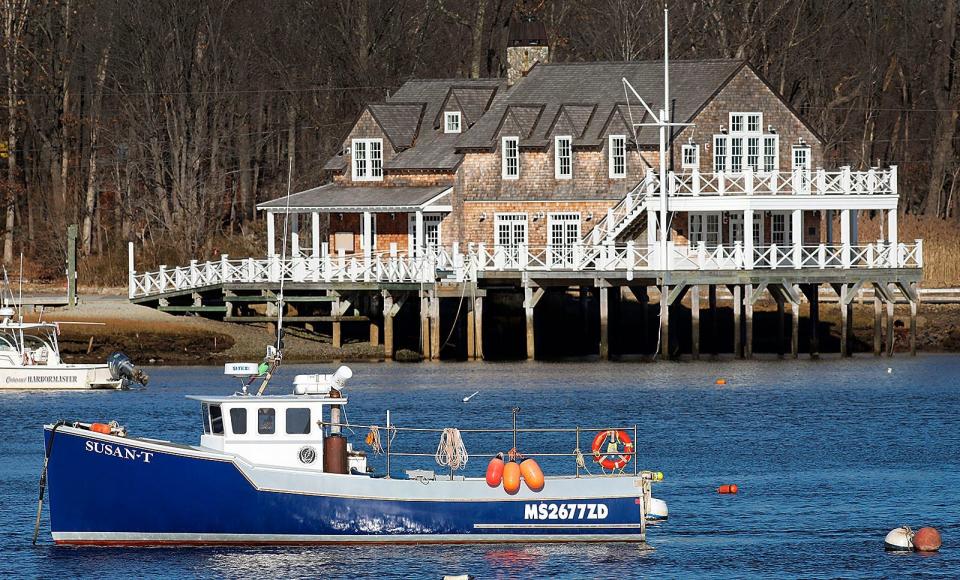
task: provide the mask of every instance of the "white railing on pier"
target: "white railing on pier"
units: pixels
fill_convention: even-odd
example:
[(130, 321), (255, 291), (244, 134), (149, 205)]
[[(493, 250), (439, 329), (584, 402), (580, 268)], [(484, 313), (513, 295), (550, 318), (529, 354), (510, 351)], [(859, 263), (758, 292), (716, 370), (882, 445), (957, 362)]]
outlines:
[(610, 275), (621, 273), (630, 280), (636, 272), (670, 270), (736, 271), (741, 270), (792, 270), (923, 268), (923, 241), (911, 243), (878, 242), (858, 245), (775, 245), (757, 246), (748, 251), (739, 241), (732, 245), (678, 244), (670, 240), (667, 245), (667, 264), (660, 265), (657, 247), (629, 242), (622, 244), (590, 244), (578, 243), (563, 247), (493, 246), (470, 244), (464, 249), (456, 245), (432, 249), (421, 256), (412, 256), (397, 251), (369, 256), (326, 253), (320, 257), (303, 257), (230, 260), (226, 254), (218, 260), (172, 268), (162, 266), (155, 272), (129, 272), (129, 295), (131, 299), (162, 295), (174, 292), (187, 292), (221, 284), (299, 282), (329, 283), (333, 282), (406, 283), (432, 284), (438, 281), (474, 281), (481, 277), (494, 277), (500, 272)]

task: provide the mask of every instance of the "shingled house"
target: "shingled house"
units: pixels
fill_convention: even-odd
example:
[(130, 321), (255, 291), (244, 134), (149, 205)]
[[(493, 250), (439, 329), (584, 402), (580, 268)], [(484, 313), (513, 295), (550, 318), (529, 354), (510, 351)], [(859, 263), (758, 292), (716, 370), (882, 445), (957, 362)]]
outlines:
[[(429, 246), (483, 244), (490, 247), (545, 247), (562, 257), (564, 249), (586, 238), (612, 207), (631, 192), (643, 193), (642, 181), (657, 164), (658, 129), (639, 125), (650, 121), (642, 107), (628, 101), (621, 79), (628, 79), (654, 110), (662, 107), (662, 61), (547, 64), (516, 57), (511, 62), (532, 68), (510, 76), (518, 80), (511, 86), (506, 79), (411, 80), (383, 102), (368, 104), (344, 139), (342, 149), (324, 165), (330, 180), (324, 185), (258, 206), (269, 213), (288, 211), (297, 215), (295, 230), (305, 227), (300, 216), (312, 214), (314, 256), (324, 247), (331, 253), (362, 254), (394, 251), (413, 254)], [(674, 132), (668, 167), (679, 173), (726, 174), (731, 184), (749, 174), (757, 184), (782, 173), (822, 166), (822, 139), (747, 62), (735, 60), (700, 60), (671, 62), (673, 91), (671, 119), (692, 124)], [(812, 209), (795, 216), (793, 207), (756, 211), (746, 217), (755, 235), (745, 241), (743, 209), (706, 207), (673, 213), (670, 238), (676, 244), (717, 246), (738, 243), (755, 246), (821, 242), (821, 212)], [(657, 232), (642, 215), (617, 235), (618, 240), (630, 238), (654, 240)], [(326, 240), (319, 239), (321, 228), (329, 231)]]

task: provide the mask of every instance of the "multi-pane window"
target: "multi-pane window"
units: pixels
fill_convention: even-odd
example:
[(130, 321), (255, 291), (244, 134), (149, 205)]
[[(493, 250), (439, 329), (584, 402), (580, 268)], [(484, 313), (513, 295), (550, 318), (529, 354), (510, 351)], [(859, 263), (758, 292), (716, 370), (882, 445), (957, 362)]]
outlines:
[(571, 140), (571, 136), (557, 136), (555, 139), (555, 177), (558, 179), (570, 179), (572, 176), (572, 161)]
[(503, 137), (501, 150), (502, 160), (502, 179), (518, 179), (519, 175), (519, 162), (518, 137)]
[(719, 245), (721, 240), (720, 233), (720, 213), (691, 213), (689, 216), (689, 222), (690, 230), (689, 241), (691, 246), (695, 246), (702, 242), (709, 247), (715, 247)]
[(729, 116), (730, 122), (730, 130), (728, 135), (714, 135), (714, 172), (739, 173), (749, 169), (755, 172), (762, 173), (778, 171), (779, 167), (778, 155), (779, 141), (777, 134), (763, 132), (763, 114), (758, 112), (731, 112)]
[(695, 144), (684, 144), (681, 149), (682, 167), (684, 169), (697, 169), (699, 166), (699, 147)]
[(740, 173), (743, 169), (743, 137), (730, 137), (730, 171), (734, 173)]
[(810, 148), (806, 146), (794, 146), (792, 150), (792, 169), (795, 170), (801, 169), (806, 170), (810, 169)]
[(494, 220), (495, 224), (495, 238), (496, 246), (501, 249), (498, 253), (498, 259), (502, 259), (508, 263), (516, 263), (520, 256), (520, 246), (528, 244), (527, 231), (527, 213), (497, 213)]
[(718, 173), (727, 171), (727, 137), (724, 135), (715, 135), (714, 138), (713, 160), (714, 168), (714, 172)]
[(608, 146), (608, 157), (609, 177), (614, 179), (617, 178), (622, 178), (626, 176), (626, 136), (622, 135), (610, 135)]
[(778, 170), (778, 135), (766, 135), (763, 139), (763, 172), (773, 172)]
[(755, 137), (747, 137), (747, 161), (746, 165), (755, 172), (759, 170), (759, 138)]
[(461, 133), (461, 113), (458, 111), (449, 111), (444, 113), (444, 133)]
[(383, 177), (383, 150), (382, 139), (353, 139), (352, 144), (353, 171), (352, 175), (354, 181), (380, 181)]

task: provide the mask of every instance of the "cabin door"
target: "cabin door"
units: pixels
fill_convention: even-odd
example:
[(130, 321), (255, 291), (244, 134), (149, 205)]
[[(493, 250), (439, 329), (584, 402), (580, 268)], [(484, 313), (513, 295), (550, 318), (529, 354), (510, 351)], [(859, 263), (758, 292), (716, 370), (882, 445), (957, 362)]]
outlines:
[(551, 266), (569, 267), (573, 265), (573, 257), (574, 247), (581, 238), (581, 221), (579, 212), (570, 213), (552, 213), (548, 215), (548, 229), (549, 233), (548, 246), (549, 261)]

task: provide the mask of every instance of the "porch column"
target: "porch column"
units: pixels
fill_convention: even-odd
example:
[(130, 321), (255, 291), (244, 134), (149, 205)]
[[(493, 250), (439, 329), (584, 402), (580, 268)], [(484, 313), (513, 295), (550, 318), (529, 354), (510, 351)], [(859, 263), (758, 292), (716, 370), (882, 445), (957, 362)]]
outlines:
[(796, 209), (792, 211), (792, 223), (791, 227), (792, 241), (792, 252), (794, 268), (798, 269), (801, 268), (802, 258), (803, 230), (803, 215), (801, 209)]
[(841, 229), (842, 263), (844, 268), (848, 268), (850, 265), (850, 247), (851, 239), (850, 216), (850, 209), (843, 209), (841, 212), (841, 217), (840, 221)]
[(423, 214), (422, 210), (417, 210), (415, 216), (415, 222), (414, 243), (415, 255), (418, 257), (422, 257), (424, 253), (423, 250), (424, 243), (423, 236), (424, 232), (423, 219)]
[(311, 237), (312, 251), (312, 255), (315, 259), (320, 257), (321, 242), (320, 237), (320, 213), (315, 211), (316, 212), (312, 212)]
[(300, 246), (300, 236), (299, 229), (300, 213), (294, 213), (289, 216), (291, 231), (291, 257), (300, 257), (301, 253)]
[(897, 249), (898, 243), (898, 235), (897, 212), (896, 207), (887, 211), (887, 226), (888, 224), (887, 240), (890, 245), (890, 250), (889, 254), (890, 258), (890, 266), (895, 268), (899, 266), (897, 258), (898, 253)]
[(743, 212), (743, 236), (744, 258), (744, 267), (749, 270), (753, 269), (754, 259), (754, 243), (753, 232), (754, 210), (746, 208)]
[(275, 226), (275, 214), (272, 212), (267, 212), (267, 257), (273, 257), (276, 253)]
[(368, 211), (363, 212), (361, 239), (365, 258), (370, 258), (372, 251), (371, 213)]

